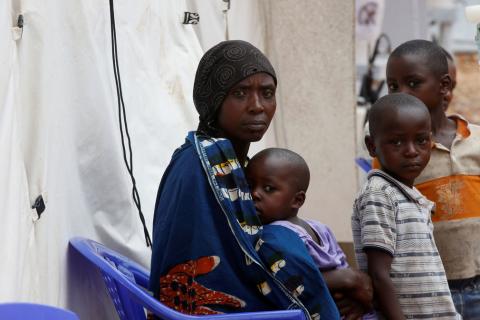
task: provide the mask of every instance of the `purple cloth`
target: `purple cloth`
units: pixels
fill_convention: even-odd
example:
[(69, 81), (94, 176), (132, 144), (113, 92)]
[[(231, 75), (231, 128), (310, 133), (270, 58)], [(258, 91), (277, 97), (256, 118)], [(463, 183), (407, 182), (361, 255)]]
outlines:
[(271, 223), (271, 224), (278, 225), (288, 228), (297, 233), (305, 244), (311, 257), (312, 257), (314, 261), (321, 271), (326, 271), (341, 268), (348, 268), (349, 266), (344, 253), (338, 244), (335, 237), (330, 229), (325, 225), (317, 221), (311, 220), (305, 220), (317, 235), (321, 242), (321, 244), (317, 244), (307, 232), (304, 228), (285, 220), (280, 220)]
[[(321, 271), (326, 271), (336, 269), (349, 268), (345, 255), (338, 243), (333, 233), (329, 228), (329, 227), (317, 221), (304, 219), (317, 235), (321, 243), (317, 244), (304, 228), (285, 220), (279, 220), (271, 223), (271, 224), (285, 227), (295, 232), (305, 244), (310, 255)], [(362, 320), (377, 320), (378, 318), (374, 311), (362, 316)]]

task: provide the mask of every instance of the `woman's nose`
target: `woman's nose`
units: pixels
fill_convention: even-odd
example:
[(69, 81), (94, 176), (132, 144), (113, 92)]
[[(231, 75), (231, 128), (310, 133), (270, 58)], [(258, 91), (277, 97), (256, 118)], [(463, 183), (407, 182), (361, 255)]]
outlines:
[(259, 95), (260, 94), (254, 93), (256, 94), (252, 94), (252, 95), (248, 102), (249, 103), (248, 107), (250, 112), (255, 113), (263, 112), (264, 109), (261, 98)]

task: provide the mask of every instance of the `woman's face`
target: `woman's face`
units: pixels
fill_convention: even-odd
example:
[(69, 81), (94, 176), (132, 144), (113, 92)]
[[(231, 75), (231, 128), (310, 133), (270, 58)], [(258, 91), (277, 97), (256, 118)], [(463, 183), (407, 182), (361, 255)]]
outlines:
[(217, 122), (220, 133), (219, 137), (223, 137), (227, 138), (233, 142), (255, 142), (261, 139), (268, 128), (276, 109), (276, 100), (275, 96), (276, 86), (273, 78), (268, 73), (257, 73), (246, 78), (235, 85), (228, 93), (220, 109)]

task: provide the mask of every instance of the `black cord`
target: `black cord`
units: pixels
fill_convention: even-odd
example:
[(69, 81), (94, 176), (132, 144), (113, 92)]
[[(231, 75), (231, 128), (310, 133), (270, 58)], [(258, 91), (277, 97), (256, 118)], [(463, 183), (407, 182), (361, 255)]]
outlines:
[[(151, 247), (152, 244), (150, 236), (146, 225), (144, 216), (142, 212), (140, 198), (136, 185), (136, 181), (133, 172), (133, 156), (131, 143), (131, 139), (129, 134), (124, 102), (123, 97), (118, 59), (116, 35), (113, 0), (109, 0), (110, 16), (112, 51), (112, 57), (115, 80), (117, 94), (118, 110), (120, 132), (124, 162), (126, 166), (132, 182), (132, 197), (137, 208), (142, 225), (147, 246)], [(126, 137), (129, 155), (128, 160), (125, 143), (125, 137)]]

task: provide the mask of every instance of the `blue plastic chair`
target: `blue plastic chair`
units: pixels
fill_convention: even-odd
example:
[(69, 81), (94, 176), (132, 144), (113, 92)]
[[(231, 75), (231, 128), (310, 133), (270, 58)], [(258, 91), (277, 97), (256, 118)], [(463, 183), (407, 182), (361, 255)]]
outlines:
[(78, 316), (74, 313), (70, 311), (51, 306), (39, 304), (27, 303), (0, 303), (0, 319), (5, 320), (24, 320), (28, 319), (31, 320), (79, 320)]
[(107, 288), (119, 316), (121, 320), (145, 320), (146, 316), (145, 309), (151, 312), (162, 319), (169, 320), (213, 319), (240, 320), (248, 319), (265, 320), (273, 319), (294, 320), (305, 320), (305, 314), (300, 310), (290, 310), (224, 314), (220, 315), (198, 316), (186, 315), (169, 308), (153, 297), (147, 290), (149, 279), (149, 272), (144, 268), (135, 262), (125, 257), (95, 241), (78, 237), (70, 240), (70, 245), (101, 271)]
[(372, 166), (371, 161), (370, 161), (366, 159), (361, 157), (358, 157), (354, 159), (356, 163), (364, 172), (368, 173), (371, 169), (372, 171)]

